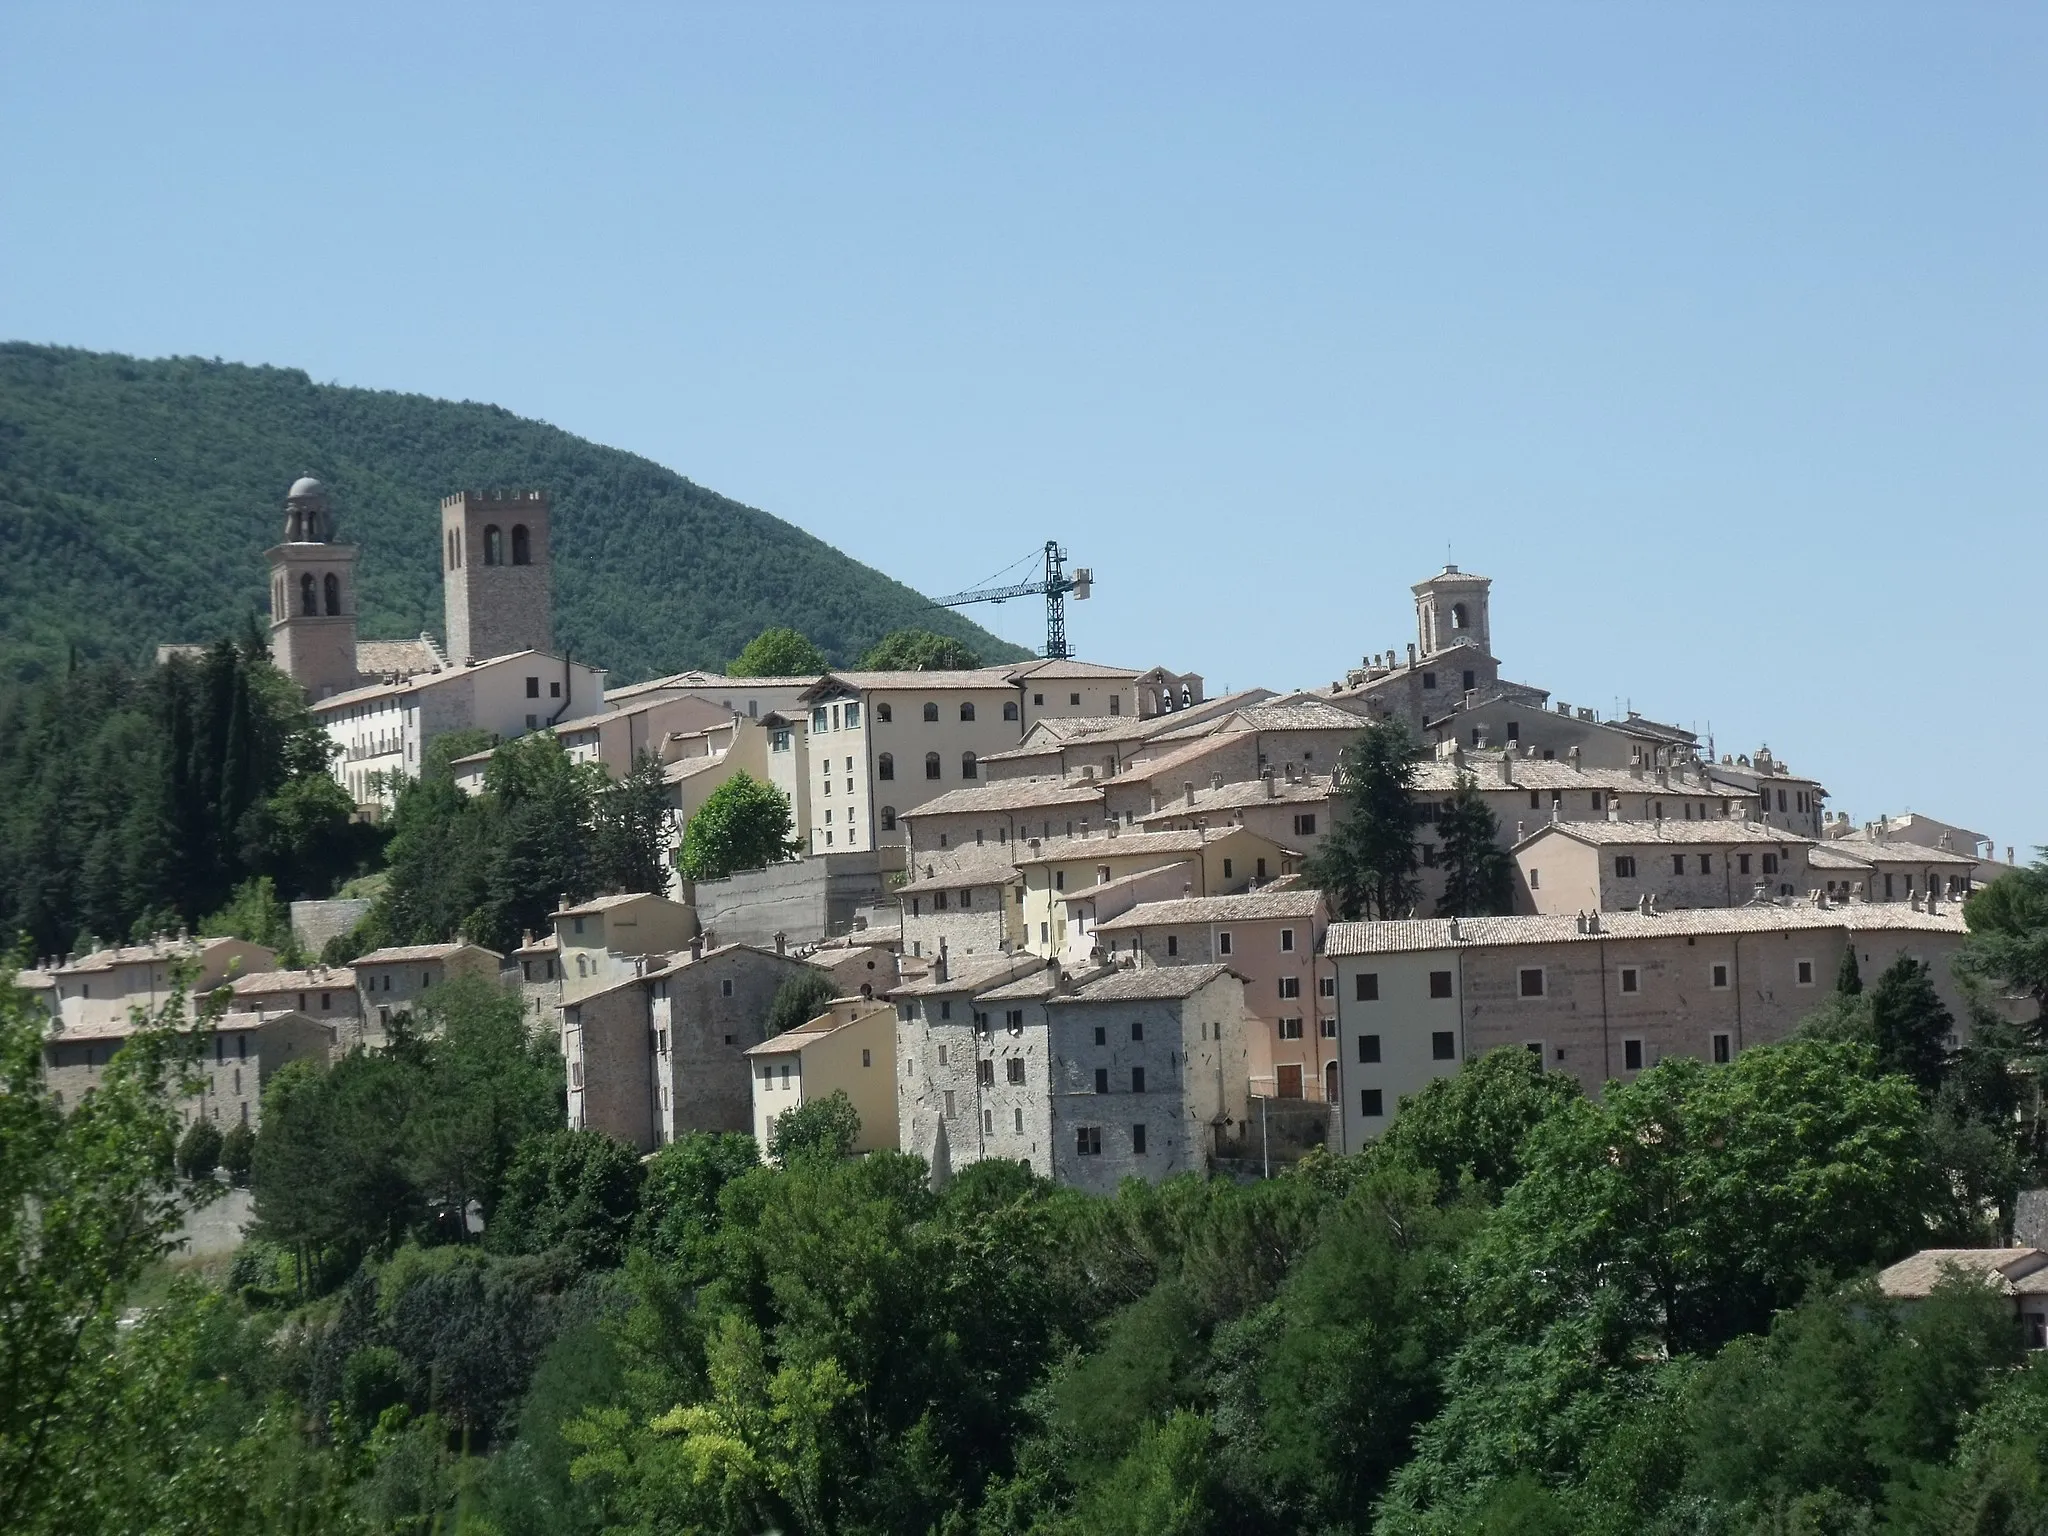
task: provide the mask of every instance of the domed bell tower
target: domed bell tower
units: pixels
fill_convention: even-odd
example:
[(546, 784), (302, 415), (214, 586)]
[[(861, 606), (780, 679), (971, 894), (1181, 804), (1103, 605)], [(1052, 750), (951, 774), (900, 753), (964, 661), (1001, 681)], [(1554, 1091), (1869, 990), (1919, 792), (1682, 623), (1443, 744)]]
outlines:
[(1455, 565), (1447, 565), (1441, 573), (1412, 587), (1416, 602), (1419, 655), (1427, 658), (1459, 645), (1475, 645), (1482, 654), (1491, 655), (1489, 602), (1490, 578), (1461, 572)]
[(274, 664), (294, 679), (315, 700), (355, 687), (359, 680), (356, 660), (357, 612), (354, 596), (355, 547), (333, 542), (333, 517), (327, 490), (310, 475), (295, 481), (288, 492), (284, 541), (267, 551), (271, 580), (270, 652)]

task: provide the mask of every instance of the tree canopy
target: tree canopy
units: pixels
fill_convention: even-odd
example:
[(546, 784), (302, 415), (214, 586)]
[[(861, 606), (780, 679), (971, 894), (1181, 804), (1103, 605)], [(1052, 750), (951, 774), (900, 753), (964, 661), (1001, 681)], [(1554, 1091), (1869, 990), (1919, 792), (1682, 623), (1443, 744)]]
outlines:
[(979, 654), (959, 638), (922, 629), (905, 629), (891, 632), (865, 654), (858, 663), (862, 670), (971, 670), (982, 666)]
[(728, 674), (736, 677), (815, 676), (828, 670), (829, 662), (824, 652), (800, 632), (788, 627), (771, 627), (752, 639), (726, 668)]
[(1409, 917), (1420, 895), (1419, 862), (1414, 836), (1419, 817), (1412, 787), (1421, 752), (1404, 720), (1391, 717), (1370, 723), (1340, 755), (1341, 790), (1333, 808), (1334, 822), (1327, 836), (1304, 864), (1304, 878), (1324, 890), (1336, 915), (1343, 920)]
[(800, 847), (793, 835), (789, 799), (780, 789), (741, 771), (712, 791), (686, 825), (677, 862), (683, 877), (694, 881), (723, 879), (738, 871), (762, 868), (794, 858)]

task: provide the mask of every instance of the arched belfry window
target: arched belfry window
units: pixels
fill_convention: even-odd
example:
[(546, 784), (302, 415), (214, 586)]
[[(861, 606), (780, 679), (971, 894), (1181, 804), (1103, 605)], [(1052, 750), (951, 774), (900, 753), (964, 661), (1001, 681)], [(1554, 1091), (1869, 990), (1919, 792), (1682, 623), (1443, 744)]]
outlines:
[(1452, 604), (1451, 613), (1451, 626), (1454, 631), (1468, 628), (1467, 611), (1464, 604)]
[(512, 564), (522, 566), (531, 564), (530, 540), (528, 528), (523, 524), (513, 526), (511, 541)]
[(317, 616), (318, 608), (315, 579), (312, 573), (303, 573), (300, 580), (301, 611), (304, 616)]
[(325, 612), (328, 616), (341, 616), (341, 603), (340, 585), (337, 574), (327, 573), (324, 578), (324, 590)]
[(487, 525), (484, 531), (484, 562), (486, 566), (497, 566), (504, 564), (503, 537), (502, 530), (496, 525)]

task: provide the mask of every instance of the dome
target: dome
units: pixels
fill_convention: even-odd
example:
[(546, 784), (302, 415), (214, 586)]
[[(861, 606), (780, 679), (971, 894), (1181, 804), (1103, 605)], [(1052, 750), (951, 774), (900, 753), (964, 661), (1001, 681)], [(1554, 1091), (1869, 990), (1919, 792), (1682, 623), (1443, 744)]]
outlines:
[(303, 498), (324, 498), (327, 490), (320, 481), (310, 476), (304, 476), (293, 482), (288, 492), (288, 499), (295, 500)]
[(323, 484), (312, 476), (303, 476), (293, 482), (288, 493), (285, 541), (293, 543), (327, 543), (332, 537), (331, 517), (327, 492)]

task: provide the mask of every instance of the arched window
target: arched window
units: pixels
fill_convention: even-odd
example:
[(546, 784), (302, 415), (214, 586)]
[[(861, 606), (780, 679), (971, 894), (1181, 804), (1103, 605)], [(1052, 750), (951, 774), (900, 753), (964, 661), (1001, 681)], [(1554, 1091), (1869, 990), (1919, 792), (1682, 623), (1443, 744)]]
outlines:
[(923, 720), (928, 723), (936, 723), (939, 718), (939, 711), (936, 702), (926, 702), (923, 707)]
[(974, 704), (970, 701), (960, 704), (960, 718), (962, 722), (973, 722), (976, 717)]
[(486, 566), (496, 566), (504, 563), (503, 534), (498, 525), (487, 525), (484, 531), (484, 562)]
[(1466, 629), (1467, 625), (1467, 612), (1464, 604), (1454, 604), (1451, 609), (1451, 626), (1454, 631)]
[(941, 778), (941, 757), (936, 751), (926, 753), (925, 764), (925, 775), (928, 780), (937, 780)]
[(894, 781), (894, 768), (893, 753), (884, 752), (879, 755), (877, 767), (877, 775), (879, 780), (888, 781)]
[(446, 535), (444, 556), (446, 569), (451, 571), (456, 568), (457, 534), (451, 529)]
[(304, 573), (300, 579), (301, 609), (304, 616), (317, 616), (318, 610), (315, 577), (310, 573)]
[(325, 611), (328, 616), (337, 616), (341, 615), (340, 585), (337, 574), (329, 573), (324, 576), (324, 591)]
[(897, 819), (897, 814), (894, 806), (884, 806), (881, 811), (882, 827), (884, 831), (896, 831)]
[(1326, 1102), (1333, 1103), (1337, 1102), (1337, 1063), (1332, 1060), (1325, 1063), (1324, 1072), (1324, 1095)]
[(978, 777), (978, 766), (976, 756), (971, 750), (962, 753), (962, 779), (974, 779)]
[(878, 721), (882, 723), (891, 723), (893, 719), (892, 705), (885, 703), (876, 704), (876, 716)]
[(1191, 686), (1184, 683), (1181, 688), (1180, 706), (1183, 710), (1192, 706), (1192, 697)]
[(528, 529), (524, 524), (513, 526), (511, 542), (512, 564), (524, 566), (531, 563), (530, 541)]
[(1007, 722), (1016, 722), (1020, 719), (1019, 704), (1014, 700), (1005, 702), (1003, 706), (1003, 719)]

